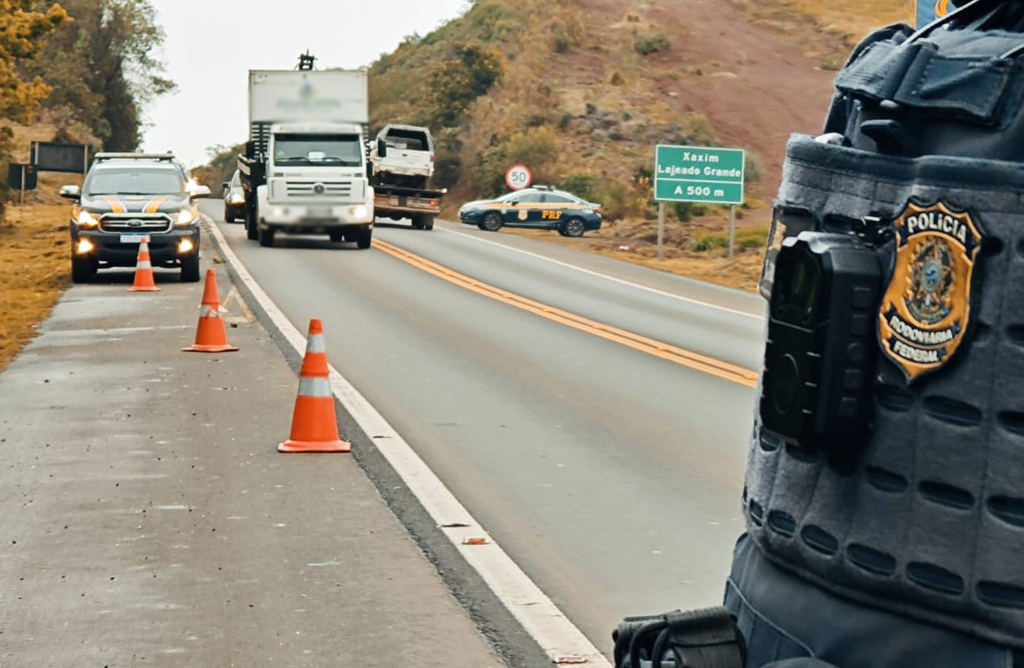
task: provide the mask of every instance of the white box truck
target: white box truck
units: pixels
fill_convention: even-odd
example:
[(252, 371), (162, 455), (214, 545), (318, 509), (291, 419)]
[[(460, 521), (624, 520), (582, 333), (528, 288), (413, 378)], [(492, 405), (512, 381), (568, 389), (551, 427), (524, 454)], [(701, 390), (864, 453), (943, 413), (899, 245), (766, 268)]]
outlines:
[(365, 70), (312, 70), (313, 58), (307, 54), (300, 57), (299, 70), (250, 70), (249, 75), (249, 140), (238, 164), (245, 200), (245, 220), (248, 237), (259, 241), (261, 246), (273, 246), (275, 234), (327, 234), (332, 241), (352, 241), (360, 248), (370, 248), (374, 217), (374, 190), (368, 180), (365, 145), (368, 120), (368, 97), (367, 74)]

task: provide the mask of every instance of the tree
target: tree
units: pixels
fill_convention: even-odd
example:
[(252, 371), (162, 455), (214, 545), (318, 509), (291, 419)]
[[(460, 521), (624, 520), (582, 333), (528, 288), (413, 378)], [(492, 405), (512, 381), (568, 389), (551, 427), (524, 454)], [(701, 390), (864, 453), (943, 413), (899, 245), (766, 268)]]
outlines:
[(504, 66), (501, 54), (475, 43), (455, 47), (453, 56), (441, 62), (430, 76), (430, 99), (434, 112), (436, 125), (447, 127), (456, 126), (471, 103), (490, 89), (504, 75)]
[(9, 192), (6, 175), (11, 152), (13, 134), (9, 123), (27, 121), (40, 102), (52, 90), (39, 76), (26, 79), (18, 67), (38, 57), (43, 49), (46, 37), (60, 25), (68, 20), (68, 15), (59, 4), (54, 4), (44, 11), (37, 11), (40, 3), (29, 0), (0, 0), (0, 219), (2, 219)]
[(157, 56), (165, 35), (152, 19), (154, 12), (148, 0), (65, 0), (69, 13), (76, 19), (74, 24), (62, 30), (51, 40), (37, 66), (42, 78), (53, 85), (53, 92), (44, 105), (86, 126), (106, 150), (134, 150), (140, 144), (145, 106), (155, 98), (174, 90), (175, 84), (165, 77), (163, 64)]
[(51, 88), (38, 76), (25, 80), (18, 71), (19, 62), (32, 60), (40, 54), (45, 44), (45, 38), (69, 17), (60, 4), (53, 4), (45, 12), (33, 10), (40, 3), (29, 0), (0, 0), (0, 119), (11, 121), (26, 121), (39, 102), (49, 94)]

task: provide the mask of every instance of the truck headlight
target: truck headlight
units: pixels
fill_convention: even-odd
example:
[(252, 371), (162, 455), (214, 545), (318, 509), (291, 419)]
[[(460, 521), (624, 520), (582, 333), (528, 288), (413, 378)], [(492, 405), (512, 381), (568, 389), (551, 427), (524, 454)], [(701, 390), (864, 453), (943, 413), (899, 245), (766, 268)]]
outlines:
[(90, 211), (81, 210), (76, 217), (76, 221), (79, 226), (87, 228), (96, 228), (99, 224), (98, 220)]
[(360, 205), (352, 208), (352, 213), (353, 217), (361, 219), (368, 217), (368, 208), (364, 205)]
[(175, 227), (186, 227), (192, 224), (195, 217), (191, 209), (183, 209), (178, 214), (175, 221)]

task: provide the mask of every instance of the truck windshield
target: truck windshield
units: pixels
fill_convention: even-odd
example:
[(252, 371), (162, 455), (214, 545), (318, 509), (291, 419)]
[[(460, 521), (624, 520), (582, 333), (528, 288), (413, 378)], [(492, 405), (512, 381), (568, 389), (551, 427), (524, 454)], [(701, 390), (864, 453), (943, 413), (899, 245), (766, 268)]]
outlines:
[(327, 134), (279, 134), (274, 136), (274, 163), (279, 166), (333, 165), (350, 166), (360, 166), (362, 162), (362, 139), (357, 135)]
[(170, 168), (107, 168), (91, 172), (84, 183), (83, 194), (88, 195), (164, 195), (185, 193), (184, 183), (178, 170)]

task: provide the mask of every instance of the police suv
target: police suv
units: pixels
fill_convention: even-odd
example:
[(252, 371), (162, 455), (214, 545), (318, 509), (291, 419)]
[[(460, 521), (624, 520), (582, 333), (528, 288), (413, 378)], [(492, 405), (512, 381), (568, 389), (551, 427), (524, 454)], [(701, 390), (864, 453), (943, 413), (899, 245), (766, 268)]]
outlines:
[(196, 282), (200, 279), (199, 258), (200, 232), (198, 211), (193, 200), (210, 195), (209, 187), (195, 184), (172, 154), (98, 153), (81, 186), (67, 184), (60, 189), (61, 196), (74, 201), (70, 219), (72, 280), (76, 283), (88, 282), (99, 268), (135, 266), (137, 259), (140, 240), (147, 237), (153, 266), (180, 267), (182, 282)]

